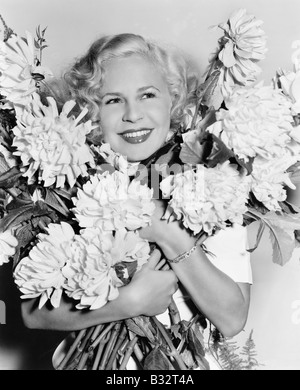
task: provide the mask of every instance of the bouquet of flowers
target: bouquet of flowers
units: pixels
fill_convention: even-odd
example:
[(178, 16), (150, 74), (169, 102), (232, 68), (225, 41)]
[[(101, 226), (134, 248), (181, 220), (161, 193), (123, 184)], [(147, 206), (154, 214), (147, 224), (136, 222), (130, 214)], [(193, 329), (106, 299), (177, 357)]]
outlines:
[[(183, 225), (201, 239), (235, 223), (246, 225), (258, 220), (257, 240), (251, 251), (257, 247), (265, 227), (269, 227), (273, 248), (273, 261), (282, 265), (288, 261), (299, 242), (300, 214), (298, 208), (287, 201), (286, 186), (294, 190), (300, 175), (300, 58), (297, 50), (292, 58), (294, 69), (290, 72), (279, 70), (269, 86), (256, 82), (260, 70), (258, 63), (266, 54), (266, 39), (261, 22), (241, 9), (231, 15), (227, 22), (218, 26), (223, 32), (198, 93), (197, 105), (189, 109), (179, 131), (158, 151), (145, 162), (131, 164), (123, 156), (112, 151), (108, 144), (94, 145), (88, 142), (87, 136), (93, 129), (93, 123), (83, 120), (88, 112), (84, 109), (76, 116), (71, 112), (77, 102), (68, 100), (60, 109), (54, 98), (47, 93), (47, 79), (51, 77), (51, 71), (42, 65), (42, 51), (46, 47), (45, 32), (38, 27), (35, 39), (28, 31), (25, 38), (17, 35), (4, 24), (4, 41), (0, 43), (0, 248), (0, 264), (12, 260), (14, 279), (24, 298), (39, 298), (39, 307), (49, 303), (55, 308), (59, 307), (63, 293), (75, 301), (77, 310), (95, 310), (118, 296), (120, 287), (126, 285), (148, 259), (153, 245), (139, 236), (139, 229), (150, 224), (154, 208), (154, 190), (148, 173), (155, 167), (160, 176), (159, 195), (168, 201), (164, 218), (172, 217), (182, 221)], [(100, 325), (72, 333), (65, 342), (68, 349), (56, 369), (125, 369), (132, 355), (141, 369), (209, 369), (202, 334), (206, 321), (198, 314), (189, 322), (181, 320), (174, 301), (169, 308), (171, 327), (167, 328), (154, 317), (141, 316), (126, 320)]]

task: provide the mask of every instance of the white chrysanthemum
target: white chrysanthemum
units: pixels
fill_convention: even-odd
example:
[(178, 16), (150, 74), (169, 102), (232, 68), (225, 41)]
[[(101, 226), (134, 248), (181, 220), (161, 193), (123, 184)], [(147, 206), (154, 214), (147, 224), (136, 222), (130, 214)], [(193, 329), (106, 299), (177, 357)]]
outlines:
[(83, 190), (79, 189), (73, 201), (75, 207), (73, 211), (81, 227), (98, 227), (106, 231), (117, 230), (123, 228), (134, 230), (149, 225), (151, 221), (151, 217), (155, 208), (154, 202), (152, 200), (153, 190), (146, 185), (142, 185), (139, 181), (134, 180), (130, 181), (128, 175), (118, 171), (111, 173), (107, 172), (95, 175), (90, 177), (90, 181), (83, 185)]
[(219, 27), (224, 31), (224, 35), (219, 42), (222, 48), (219, 53), (218, 57), (223, 64), (221, 71), (219, 82), (224, 96), (228, 96), (231, 92), (232, 87), (236, 84), (248, 86), (254, 82), (261, 71), (260, 67), (255, 63), (265, 58), (266, 48), (266, 36), (260, 25), (264, 24), (261, 20), (257, 20), (254, 16), (247, 14), (245, 9), (240, 9), (232, 14), (226, 23), (220, 24)]
[(63, 270), (63, 272), (67, 280), (66, 285), (66, 292), (69, 297), (80, 301), (76, 306), (77, 309), (81, 309), (88, 308), (92, 310), (97, 309), (105, 305), (108, 301), (116, 299), (119, 294), (118, 288), (124, 284), (117, 276), (114, 266), (122, 262), (137, 262), (137, 270), (146, 262), (149, 256), (150, 250), (148, 242), (140, 238), (138, 232), (128, 232), (124, 229), (116, 232), (115, 237), (111, 232), (105, 233), (98, 229), (93, 229), (89, 228), (83, 230), (81, 236), (77, 236), (70, 251), (70, 260)]
[(269, 158), (278, 157), (284, 154), (286, 149), (291, 141), (292, 124), (293, 120), (290, 109), (290, 103), (280, 90), (274, 89), (270, 86), (263, 86), (261, 83), (251, 88), (242, 88), (236, 89), (232, 95), (226, 101), (227, 110), (223, 109), (216, 113), (217, 121), (209, 127), (208, 131), (219, 137), (238, 157), (247, 161), (249, 157), (261, 156), (265, 158)]
[(19, 262), (14, 272), (14, 279), (20, 290), (23, 293), (22, 298), (33, 298), (40, 297), (39, 308), (41, 308), (49, 299), (53, 307), (59, 307), (60, 302), (65, 282), (65, 278), (62, 272), (63, 267), (65, 266), (70, 257), (70, 247), (75, 238), (75, 234), (72, 228), (69, 224), (63, 222), (60, 224), (50, 224), (47, 229), (49, 234), (38, 234), (39, 241), (35, 247), (31, 250), (28, 256)]
[(43, 181), (45, 187), (52, 185), (59, 187), (63, 187), (66, 181), (73, 187), (79, 175), (87, 176), (87, 163), (94, 164), (93, 156), (86, 142), (86, 136), (92, 129), (91, 120), (84, 123), (79, 123), (82, 118), (86, 115), (87, 111), (84, 109), (78, 117), (68, 116), (75, 104), (74, 100), (64, 104), (61, 114), (59, 114), (55, 100), (51, 97), (47, 98), (49, 106), (44, 106), (36, 93), (33, 100), (18, 120), (18, 124), (13, 130), (15, 137), (13, 143), (17, 150), (14, 154), (21, 157), (22, 163), (27, 170), (23, 175), (28, 177), (29, 184), (35, 182), (34, 174), (38, 171), (39, 177), (39, 181)]
[(9, 262), (11, 255), (12, 257), (15, 253), (15, 249), (18, 244), (18, 242), (16, 238), (9, 229), (5, 231), (0, 233), (0, 266), (4, 264)]
[[(92, 149), (102, 156), (109, 165), (113, 167), (117, 170), (127, 174), (129, 176), (133, 176), (136, 174), (139, 164), (139, 162), (129, 162), (126, 157), (122, 155), (119, 153), (113, 151), (109, 143), (104, 143), (100, 146), (92, 146)], [(106, 168), (110, 169), (108, 167), (102, 166), (101, 164), (100, 169), (105, 170)]]
[(165, 197), (170, 197), (169, 206), (178, 219), (182, 219), (184, 226), (190, 229), (196, 234), (203, 230), (210, 235), (216, 227), (223, 228), (227, 226), (229, 222), (242, 224), (243, 220), (243, 215), (247, 210), (246, 205), (250, 188), (249, 177), (240, 174), (228, 161), (223, 164), (220, 164), (213, 168), (206, 168), (204, 165), (198, 164), (196, 170), (190, 170), (168, 177), (161, 182), (161, 189)]
[(43, 77), (52, 76), (52, 72), (48, 68), (36, 65), (36, 51), (32, 34), (26, 31), (26, 41), (19, 36), (13, 35), (5, 42), (0, 42), (0, 91), (1, 95), (5, 96), (8, 102), (6, 108), (13, 108), (12, 104), (25, 106), (30, 102), (32, 93), (36, 91), (36, 82), (35, 77), (38, 75), (42, 75)]
[(300, 59), (299, 57), (300, 41), (296, 41), (292, 43), (292, 47), (295, 51), (292, 56), (292, 60), (294, 68), (293, 72), (284, 72), (279, 78), (280, 84), (283, 91), (292, 101), (292, 111), (294, 115), (300, 114)]
[(286, 186), (290, 187), (292, 189), (297, 189), (290, 179), (290, 175), (287, 171), (289, 167), (296, 163), (300, 157), (294, 156), (287, 152), (285, 156), (271, 159), (265, 159), (259, 156), (254, 159), (253, 165), (251, 189), (257, 200), (263, 203), (265, 207), (272, 211), (281, 210), (281, 208), (278, 202), (285, 201), (287, 197)]

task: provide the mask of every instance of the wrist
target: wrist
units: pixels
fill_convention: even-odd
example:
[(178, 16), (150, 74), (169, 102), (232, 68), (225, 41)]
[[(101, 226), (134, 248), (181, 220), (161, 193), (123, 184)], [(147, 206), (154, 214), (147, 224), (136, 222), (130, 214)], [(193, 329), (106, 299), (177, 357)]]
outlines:
[(123, 318), (131, 318), (137, 316), (141, 314), (139, 310), (139, 301), (136, 297), (133, 290), (130, 285), (130, 284), (127, 285), (119, 288), (119, 294), (118, 298), (120, 310), (123, 314)]
[(147, 288), (144, 289), (145, 283), (142, 284), (135, 279), (136, 273), (130, 283), (125, 286), (119, 288), (120, 304), (123, 314), (126, 318), (130, 318), (146, 314), (145, 313), (145, 307), (147, 299), (144, 295)]
[(202, 246), (207, 237), (206, 233), (203, 232), (196, 236), (190, 237), (189, 236), (189, 240), (186, 240), (183, 246), (183, 243), (179, 241), (179, 244), (174, 247), (167, 246), (163, 248), (162, 249), (166, 257), (170, 263), (178, 263), (190, 257), (197, 248), (198, 247)]
[(189, 250), (194, 245), (196, 238), (188, 233), (185, 229), (181, 229), (180, 231), (175, 234), (172, 232), (166, 237), (161, 237), (157, 243), (167, 259), (171, 259), (176, 257), (182, 253)]

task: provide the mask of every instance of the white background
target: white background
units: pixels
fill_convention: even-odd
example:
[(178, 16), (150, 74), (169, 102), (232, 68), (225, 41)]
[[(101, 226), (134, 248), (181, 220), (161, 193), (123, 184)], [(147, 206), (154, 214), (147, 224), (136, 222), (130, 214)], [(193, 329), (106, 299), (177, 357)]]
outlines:
[[(94, 39), (104, 34), (132, 32), (176, 45), (191, 55), (198, 65), (201, 73), (205, 70), (209, 54), (215, 49), (220, 32), (209, 27), (225, 21), (233, 11), (239, 8), (246, 8), (249, 13), (264, 21), (264, 29), (268, 37), (268, 51), (266, 59), (260, 63), (263, 70), (260, 78), (269, 84), (277, 68), (291, 69), (291, 45), (294, 40), (300, 40), (300, 0), (125, 0), (1, 0), (0, 12), (8, 25), (17, 33), (21, 35), (27, 30), (34, 34), (36, 26), (47, 27), (46, 38), (49, 45), (44, 54), (43, 65), (48, 66), (57, 74), (77, 56), (84, 52)], [(268, 234), (265, 233), (261, 247), (254, 252), (252, 260), (254, 280), (249, 318), (245, 331), (235, 339), (242, 345), (252, 328), (259, 362), (265, 365), (260, 368), (271, 370), (300, 369), (300, 280), (299, 251), (284, 268), (272, 263)], [(10, 279), (10, 265), (4, 265), (0, 270), (0, 299), (6, 303), (7, 325), (0, 325), (0, 369), (32, 369), (48, 367), (49, 357), (56, 342), (65, 335), (58, 332), (28, 331), (21, 324), (18, 303), (18, 295)], [(299, 190), (290, 194), (295, 203), (300, 205)], [(254, 230), (252, 226), (249, 232), (252, 239)]]

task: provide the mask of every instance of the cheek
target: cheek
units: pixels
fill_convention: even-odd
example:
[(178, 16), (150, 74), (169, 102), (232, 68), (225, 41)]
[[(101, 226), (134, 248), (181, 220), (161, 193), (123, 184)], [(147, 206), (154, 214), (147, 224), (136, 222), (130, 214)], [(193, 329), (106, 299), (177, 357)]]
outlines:
[(100, 124), (100, 125), (103, 135), (104, 138), (108, 137), (113, 134), (115, 129), (116, 129), (116, 121), (117, 115), (115, 112), (114, 114), (110, 112), (111, 113), (102, 112), (104, 113), (100, 113), (100, 119), (101, 117)]
[(151, 112), (153, 120), (154, 121), (158, 124), (157, 125), (164, 127), (165, 126), (169, 126), (170, 122), (170, 114), (171, 108), (169, 104), (165, 103), (165, 104), (154, 107), (153, 108)]

